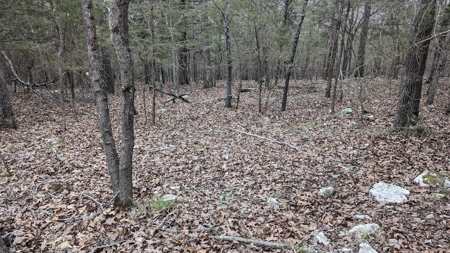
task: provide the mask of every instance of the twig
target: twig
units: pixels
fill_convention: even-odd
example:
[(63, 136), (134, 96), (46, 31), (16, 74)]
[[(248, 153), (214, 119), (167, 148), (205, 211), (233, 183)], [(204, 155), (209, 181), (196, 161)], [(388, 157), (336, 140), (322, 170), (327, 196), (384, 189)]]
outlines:
[(251, 244), (253, 244), (257, 246), (274, 248), (275, 249), (288, 248), (286, 249), (294, 250), (295, 246), (290, 244), (280, 243), (271, 242), (254, 239), (250, 239), (241, 237), (229, 236), (211, 236), (209, 237), (217, 240), (228, 241), (232, 241), (230, 242), (236, 241), (240, 243)]
[(125, 240), (117, 242), (115, 242), (110, 244), (98, 246), (91, 250), (89, 253), (95, 253), (97, 250), (105, 248), (114, 246), (123, 242), (125, 242)]
[[(299, 147), (297, 147), (288, 143), (279, 141), (274, 139), (269, 138), (257, 135), (250, 133), (249, 133), (235, 129), (230, 128), (226, 127), (226, 129), (228, 129), (234, 131), (251, 136), (265, 140), (271, 142), (284, 146), (287, 146), (299, 152), (302, 152)], [(305, 153), (307, 153), (306, 151)]]
[(61, 161), (64, 165), (68, 166), (68, 164), (66, 160), (59, 155), (55, 148), (52, 147), (51, 149), (53, 153), (54, 152), (56, 155), (57, 159)]
[(97, 200), (91, 196), (83, 192), (79, 189), (75, 188), (77, 190), (84, 196), (90, 199), (96, 203), (100, 207), (102, 211), (104, 210), (103, 205)]

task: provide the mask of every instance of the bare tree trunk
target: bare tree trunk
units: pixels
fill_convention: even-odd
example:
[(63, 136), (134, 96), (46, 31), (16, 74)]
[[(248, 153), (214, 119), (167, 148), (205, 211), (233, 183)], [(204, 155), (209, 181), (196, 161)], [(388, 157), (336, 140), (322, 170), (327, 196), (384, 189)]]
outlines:
[(331, 31), (330, 38), (331, 47), (330, 52), (329, 59), (327, 63), (328, 72), (327, 77), (328, 75), (327, 82), (327, 86), (326, 90), (325, 97), (331, 97), (332, 81), (334, 77), (335, 79), (336, 73), (335, 67), (336, 63), (336, 58), (338, 50), (338, 44), (340, 24), (340, 20), (338, 16), (340, 15), (340, 11), (339, 6), (341, 0), (336, 0), (335, 3), (336, 8), (333, 19), (334, 26), (330, 27)]
[(259, 40), (259, 36), (257, 30), (256, 24), (254, 24), (254, 31), (256, 43), (257, 50), (257, 54), (258, 66), (259, 67), (258, 72), (258, 79), (257, 77), (258, 83), (259, 94), (258, 99), (258, 112), (261, 113), (262, 113), (262, 91), (263, 81), (262, 77), (263, 72), (262, 69), (261, 49)]
[(122, 132), (119, 165), (119, 179), (120, 191), (115, 201), (116, 206), (126, 207), (133, 205), (132, 176), (132, 161), (134, 142), (134, 93), (135, 91), (133, 79), (133, 64), (131, 52), (128, 39), (128, 8), (131, 0), (107, 0), (109, 8), (109, 25), (112, 39), (115, 49), (119, 67), (122, 98), (121, 110), (122, 120)]
[(232, 104), (232, 65), (231, 50), (231, 46), (229, 28), (230, 24), (229, 23), (229, 11), (230, 5), (231, 4), (227, 3), (226, 8), (226, 10), (224, 14), (224, 29), (226, 44), (227, 66), (227, 87), (226, 92), (225, 107), (227, 108), (231, 108)]
[(8, 90), (7, 85), (7, 83), (4, 77), (4, 73), (1, 63), (0, 65), (0, 127), (13, 128), (17, 128), (16, 122), (15, 120), (12, 106), (10, 102)]
[(61, 107), (61, 112), (62, 130), (65, 131), (66, 129), (66, 114), (64, 98), (64, 76), (62, 68), (62, 59), (64, 52), (64, 35), (62, 29), (62, 28), (59, 17), (57, 16), (56, 9), (56, 0), (52, 0), (51, 5), (52, 3), (52, 9), (54, 21), (57, 28), (58, 33), (59, 37), (59, 46), (57, 62), (58, 67), (59, 83), (59, 91)]
[(92, 0), (81, 0), (86, 33), (89, 60), (91, 67), (91, 79), (95, 89), (99, 119), (99, 127), (101, 132), (114, 193), (116, 197), (114, 202), (115, 206), (122, 207), (128, 207), (133, 205), (132, 184), (132, 158), (134, 142), (134, 91), (132, 71), (132, 62), (131, 53), (128, 44), (128, 12), (129, 0), (108, 0), (110, 28), (112, 40), (115, 46), (119, 64), (122, 96), (121, 114), (122, 116), (122, 134), (120, 158), (119, 158), (113, 137), (108, 105), (108, 99), (105, 89), (105, 82), (99, 47), (96, 37), (96, 30), (94, 21)]
[(414, 29), (412, 38), (405, 62), (405, 75), (402, 82), (400, 90), (400, 95), (394, 120), (394, 128), (399, 129), (410, 126), (411, 118), (419, 116), (419, 107), (423, 76), (427, 59), (430, 41), (429, 39), (432, 34), (435, 18), (436, 0), (421, 0), (414, 21), (413, 29)]
[(334, 83), (332, 92), (331, 109), (331, 114), (335, 114), (335, 108), (337, 92), (338, 74), (340, 69), (340, 65), (342, 53), (342, 46), (340, 52), (341, 52), (337, 60), (335, 58), (337, 57), (338, 49), (339, 38), (342, 20), (341, 19), (341, 0), (335, 2), (336, 5), (337, 15), (335, 19), (335, 29), (333, 37), (334, 42), (333, 43), (333, 53), (332, 60), (331, 65), (332, 63), (330, 70), (331, 70), (328, 82), (329, 82), (330, 85), (334, 77)]
[[(437, 88), (439, 76), (444, 71), (447, 59), (448, 48), (448, 44), (450, 41), (450, 34), (448, 31), (446, 35), (440, 35), (438, 38), (438, 43), (435, 50), (435, 59), (433, 59), (432, 71), (432, 74), (429, 80), (430, 84), (427, 91), (427, 99), (425, 103), (426, 105), (430, 105), (434, 103), (434, 100)], [(444, 12), (440, 27), (440, 31), (446, 31), (450, 24), (450, 5), (448, 5), (444, 8)]]
[(288, 63), (288, 68), (285, 77), (285, 86), (284, 86), (282, 102), (281, 111), (285, 111), (286, 110), (287, 100), (289, 85), (291, 74), (293, 70), (293, 67), (299, 39), (302, 27), (303, 21), (305, 17), (306, 9), (307, 3), (308, 5), (308, 0), (304, 0), (304, 4), (300, 15), (300, 19), (299, 23), (297, 27), (296, 33), (294, 38), (294, 42), (292, 50), (290, 59)]
[(113, 94), (115, 93), (114, 76), (111, 64), (110, 53), (108, 52), (108, 48), (104, 47), (101, 48), (102, 56), (102, 63), (106, 85), (106, 90), (108, 94)]
[[(203, 82), (203, 87), (206, 88), (210, 88), (214, 85), (212, 83), (211, 62), (211, 58), (209, 46), (209, 42), (207, 41), (206, 40), (203, 46), (204, 47), (203, 54), (203, 65), (204, 69)], [(205, 14), (206, 10), (205, 11), (207, 0), (202, 0), (201, 17), (203, 27), (207, 28), (207, 19)]]
[(359, 75), (356, 76), (360, 77), (364, 77), (365, 67), (365, 50), (368, 33), (369, 28), (369, 24), (371, 12), (371, 5), (367, 2), (364, 9), (364, 13), (363, 20), (361, 26), (361, 32), (359, 45), (358, 50), (357, 59), (357, 71), (359, 71)]

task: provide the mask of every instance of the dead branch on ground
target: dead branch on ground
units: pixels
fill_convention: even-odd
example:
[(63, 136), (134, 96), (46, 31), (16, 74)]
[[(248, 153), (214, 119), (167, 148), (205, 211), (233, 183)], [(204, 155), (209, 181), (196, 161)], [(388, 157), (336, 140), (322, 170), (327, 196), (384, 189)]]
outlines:
[(295, 250), (295, 246), (290, 244), (280, 243), (271, 242), (254, 239), (250, 239), (241, 237), (229, 236), (211, 236), (209, 237), (217, 240), (228, 241), (232, 242), (236, 241), (240, 243), (251, 244), (253, 244), (257, 246), (274, 248), (275, 249), (279, 249), (286, 248), (291, 250)]

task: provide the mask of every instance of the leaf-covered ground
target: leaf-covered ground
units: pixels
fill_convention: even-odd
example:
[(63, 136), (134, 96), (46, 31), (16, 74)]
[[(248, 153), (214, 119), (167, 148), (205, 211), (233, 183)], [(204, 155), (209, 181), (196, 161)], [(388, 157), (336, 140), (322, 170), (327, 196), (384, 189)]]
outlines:
[[(19, 130), (1, 130), (0, 150), (3, 160), (0, 164), (0, 171), (11, 170), (12, 176), (0, 176), (0, 233), (15, 252), (287, 252), (296, 250), (280, 249), (216, 240), (210, 236), (228, 235), (273, 242), (312, 246), (320, 250), (337, 252), (344, 248), (357, 252), (360, 242), (366, 242), (379, 252), (448, 252), (450, 248), (450, 206), (448, 190), (438, 187), (421, 187), (412, 180), (426, 169), (450, 175), (450, 119), (443, 111), (450, 98), (448, 79), (444, 79), (434, 106), (421, 108), (421, 122), (429, 133), (423, 137), (390, 132), (397, 99), (398, 83), (381, 79), (365, 80), (365, 108), (374, 116), (373, 120), (362, 120), (359, 114), (358, 82), (345, 83), (344, 101), (337, 103), (337, 114), (330, 115), (330, 100), (323, 97), (325, 81), (297, 82), (291, 86), (287, 112), (279, 112), (281, 89), (273, 89), (263, 101), (264, 114), (258, 114), (257, 91), (242, 93), (239, 109), (225, 109), (221, 100), (225, 93), (224, 86), (206, 90), (189, 86), (182, 89), (190, 93), (189, 102), (163, 103), (169, 97), (157, 100), (157, 122), (155, 126), (150, 125), (150, 94), (146, 100), (148, 119), (146, 124), (142, 90), (137, 93), (136, 135), (134, 161), (134, 194), (137, 207), (130, 211), (114, 209), (111, 205), (112, 194), (96, 117), (95, 103), (78, 103), (76, 114), (68, 107), (67, 132), (60, 131), (60, 116), (58, 107), (49, 105), (31, 93), (11, 93)], [(401, 204), (379, 203), (369, 195), (370, 188), (379, 181), (398, 185), (411, 191), (407, 202)], [(354, 225), (376, 223), (382, 228), (375, 235), (359, 238), (346, 234)], [(150, 204), (167, 193), (181, 197), (176, 203), (162, 210), (153, 209)], [(315, 230), (323, 231), (332, 243), (328, 246), (311, 244), (310, 235)], [(112, 114), (116, 136), (119, 132), (118, 96), (112, 99)], [(319, 196), (319, 189), (332, 185), (337, 191), (330, 199)], [(351, 117), (339, 113), (344, 108), (352, 108), (355, 113)], [(370, 220), (359, 220), (354, 216), (361, 214), (370, 216)], [(279, 206), (268, 203), (269, 198), (275, 198)], [(264, 140), (245, 133), (261, 136)]]

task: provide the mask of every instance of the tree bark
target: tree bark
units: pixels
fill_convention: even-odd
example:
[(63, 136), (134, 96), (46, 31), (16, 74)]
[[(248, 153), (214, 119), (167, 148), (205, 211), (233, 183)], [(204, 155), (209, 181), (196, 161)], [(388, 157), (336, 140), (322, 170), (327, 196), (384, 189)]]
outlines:
[(130, 50), (128, 44), (128, 10), (129, 0), (111, 0), (107, 1), (109, 9), (109, 16), (111, 37), (115, 46), (119, 64), (122, 98), (121, 112), (122, 118), (121, 152), (119, 158), (113, 137), (108, 104), (108, 98), (105, 89), (105, 81), (99, 46), (96, 37), (96, 31), (93, 10), (92, 0), (81, 0), (83, 15), (85, 26), (88, 54), (91, 70), (91, 79), (95, 90), (99, 120), (99, 126), (101, 133), (104, 146), (115, 198), (114, 205), (120, 207), (128, 207), (133, 205), (132, 184), (132, 158), (134, 142), (134, 88), (132, 78), (132, 60)]
[(131, 0), (107, 0), (109, 8), (109, 25), (111, 34), (111, 38), (115, 49), (119, 67), (120, 76), (121, 98), (122, 98), (121, 109), (122, 122), (121, 126), (122, 130), (120, 155), (119, 164), (119, 181), (120, 191), (115, 201), (116, 206), (126, 207), (133, 205), (132, 178), (132, 160), (134, 144), (134, 93), (135, 91), (133, 79), (133, 64), (131, 52), (129, 45), (128, 36), (129, 29), (128, 22), (128, 8)]
[(371, 12), (371, 5), (367, 2), (364, 9), (363, 20), (361, 26), (361, 31), (359, 44), (357, 56), (357, 62), (356, 67), (359, 74), (355, 72), (355, 76), (360, 77), (364, 77), (365, 71), (365, 50), (366, 44), (369, 28), (369, 24)]
[[(435, 51), (435, 59), (433, 59), (433, 63), (431, 72), (431, 76), (429, 80), (429, 86), (427, 92), (427, 99), (425, 103), (427, 105), (433, 105), (439, 78), (440, 74), (444, 71), (447, 59), (448, 48), (448, 44), (450, 41), (450, 32), (447, 32), (447, 35), (443, 34), (438, 37), (437, 43)], [(450, 22), (450, 4), (444, 8), (444, 12), (442, 20), (440, 26), (440, 31), (445, 32), (449, 28)]]
[(333, 24), (335, 24), (330, 27), (331, 31), (330, 38), (330, 50), (329, 59), (327, 63), (327, 71), (328, 69), (327, 78), (327, 86), (326, 90), (325, 97), (331, 97), (332, 82), (335, 77), (336, 73), (335, 69), (337, 53), (338, 51), (338, 44), (340, 24), (339, 11), (340, 13), (339, 4), (341, 0), (336, 0), (335, 3), (336, 12), (334, 13), (335, 17), (333, 17)]
[[(212, 83), (211, 62), (211, 56), (209, 47), (209, 43), (206, 39), (203, 45), (204, 48), (203, 53), (203, 65), (204, 69), (203, 80), (203, 87), (206, 88), (210, 88), (214, 85)], [(207, 0), (202, 0), (201, 18), (203, 27), (206, 29), (207, 25), (207, 19), (205, 14), (206, 10), (205, 11)]]
[(102, 66), (103, 68), (106, 85), (106, 90), (108, 94), (114, 94), (115, 92), (115, 87), (114, 82), (113, 71), (111, 66), (111, 62), (110, 53), (109, 53), (107, 48), (102, 46), (101, 50), (102, 54)]
[(8, 90), (7, 85), (7, 83), (4, 77), (4, 73), (2, 65), (0, 63), (0, 127), (13, 128), (17, 128), (12, 106), (10, 102)]
[(58, 68), (59, 84), (59, 92), (61, 107), (61, 114), (62, 130), (65, 131), (66, 129), (66, 114), (64, 98), (64, 76), (62, 68), (63, 62), (62, 64), (62, 59), (64, 52), (64, 35), (59, 17), (57, 16), (56, 9), (56, 0), (52, 0), (51, 2), (54, 21), (58, 32), (59, 38), (59, 47), (57, 61)]
[[(178, 81), (180, 85), (189, 84), (188, 63), (188, 59), (189, 51), (187, 47), (186, 46), (187, 35), (186, 28), (187, 30), (186, 18), (183, 18), (183, 26), (181, 34), (181, 38), (180, 42), (181, 46), (179, 50), (178, 60), (179, 62), (178, 77)], [(180, 5), (180, 10), (182, 11), (186, 9), (186, 0), (180, 0), (179, 7)]]
[(226, 92), (225, 107), (227, 108), (231, 108), (232, 104), (232, 66), (231, 49), (231, 45), (229, 28), (230, 24), (229, 15), (230, 4), (228, 3), (227, 2), (226, 9), (224, 15), (224, 29), (226, 44), (227, 69), (227, 85)]
[(394, 121), (394, 128), (398, 130), (410, 125), (412, 117), (419, 117), (419, 108), (422, 85), (422, 81), (427, 60), (430, 41), (429, 39), (432, 34), (435, 18), (435, 14), (436, 0), (421, 0), (414, 20), (413, 29), (413, 34), (409, 49), (406, 56), (405, 63), (405, 75), (402, 81), (398, 103)]
[(288, 63), (288, 67), (287, 71), (285, 75), (285, 83), (283, 91), (283, 95), (282, 102), (281, 111), (285, 111), (286, 109), (288, 92), (290, 79), (292, 72), (294, 68), (293, 67), (299, 39), (302, 27), (303, 21), (305, 17), (306, 9), (307, 3), (308, 5), (308, 0), (304, 0), (304, 4), (300, 15), (300, 19), (299, 23), (297, 27), (296, 33), (294, 38), (294, 42), (290, 58)]

